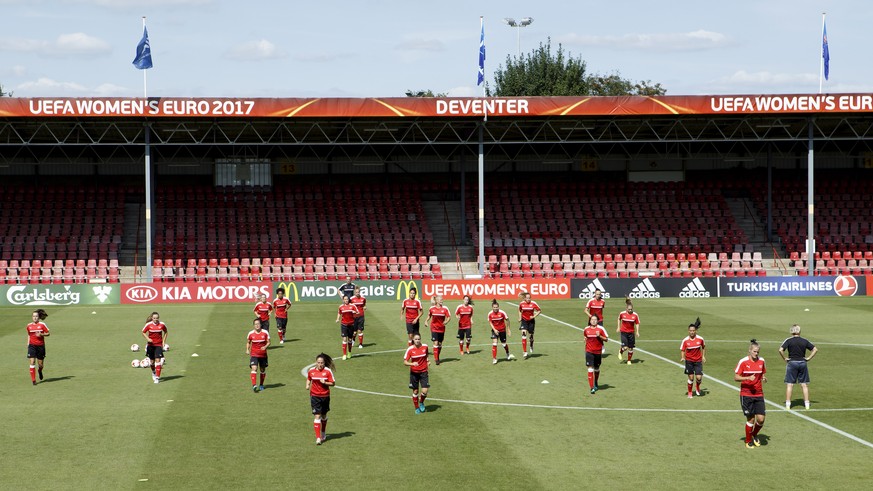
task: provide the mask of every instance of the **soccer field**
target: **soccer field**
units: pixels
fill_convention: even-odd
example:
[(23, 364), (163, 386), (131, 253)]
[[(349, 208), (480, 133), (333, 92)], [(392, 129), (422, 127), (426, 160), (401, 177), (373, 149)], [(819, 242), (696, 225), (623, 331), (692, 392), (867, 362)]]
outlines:
[[(32, 308), (0, 308), (0, 409), (5, 419), (0, 483), (4, 489), (330, 489), (382, 489), (406, 487), (484, 489), (577, 489), (589, 482), (616, 489), (674, 488), (687, 483), (712, 489), (767, 488), (843, 489), (868, 487), (873, 446), (873, 335), (870, 324), (873, 302), (868, 298), (793, 298), (636, 300), (641, 325), (634, 365), (618, 364), (614, 321), (624, 300), (607, 299), (607, 330), (611, 338), (597, 394), (588, 394), (581, 333), (583, 301), (542, 301), (543, 313), (537, 321), (535, 356), (523, 361), (515, 321), (510, 343), (517, 360), (492, 365), (486, 324), (487, 300), (476, 302), (473, 355), (459, 356), (453, 328), (439, 365), (430, 368), (431, 390), (426, 414), (415, 415), (407, 386), (409, 369), (401, 363), (407, 339), (397, 302), (368, 302), (365, 348), (342, 362), (335, 304), (302, 303), (292, 306), (287, 343), (279, 347), (274, 325), (265, 392), (252, 393), (244, 338), (251, 326), (251, 304), (70, 307), (49, 307), (45, 380), (33, 388), (27, 371), (25, 327)], [(768, 365), (767, 416), (760, 449), (743, 448), (743, 417), (733, 370), (754, 336)], [(784, 365), (776, 350), (795, 322), (820, 351), (810, 364), (812, 410), (784, 411)], [(327, 443), (316, 447), (303, 370), (321, 350), (335, 357), (337, 385), (333, 390)], [(131, 368), (131, 343), (145, 344), (139, 332), (152, 309), (168, 324), (170, 349), (161, 384), (153, 384), (148, 370)], [(688, 399), (678, 349), (687, 327), (699, 314), (707, 347), (703, 397)], [(515, 319), (515, 303), (505, 302), (501, 306)], [(802, 407), (800, 386), (795, 387), (795, 407)]]

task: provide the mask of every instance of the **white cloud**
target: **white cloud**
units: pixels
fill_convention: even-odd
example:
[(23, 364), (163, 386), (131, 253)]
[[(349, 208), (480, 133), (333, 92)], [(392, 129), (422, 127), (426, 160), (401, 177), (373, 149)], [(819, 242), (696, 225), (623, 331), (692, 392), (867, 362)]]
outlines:
[(556, 38), (558, 42), (567, 45), (594, 46), (625, 50), (658, 51), (697, 51), (723, 47), (731, 45), (732, 41), (726, 35), (716, 32), (700, 30), (684, 33), (636, 34), (627, 34), (619, 36), (602, 36), (570, 34)]
[(273, 43), (265, 39), (260, 40), (245, 42), (231, 49), (225, 53), (225, 57), (232, 60), (249, 61), (255, 61), (276, 59), (285, 58), (287, 55), (283, 52)]
[(26, 67), (21, 65), (13, 65), (15, 66), (11, 67), (10, 71), (12, 75), (20, 77), (26, 75), (27, 71)]
[(86, 57), (108, 55), (111, 51), (111, 45), (102, 39), (80, 33), (61, 34), (54, 42), (40, 40), (20, 38), (12, 38), (0, 39), (0, 51), (35, 54), (48, 57), (71, 56), (81, 56)]
[(349, 53), (323, 53), (319, 54), (307, 54), (295, 55), (293, 58), (298, 61), (304, 62), (321, 63), (327, 63), (346, 59), (353, 58), (355, 54)]
[(119, 86), (109, 83), (105, 83), (100, 85), (93, 90), (94, 95), (103, 97), (124, 96), (131, 94), (131, 90), (125, 87)]
[(747, 72), (744, 70), (740, 70), (729, 76), (720, 79), (716, 82), (734, 85), (747, 86), (791, 86), (799, 84), (807, 85), (818, 82), (818, 75), (808, 73), (800, 74), (772, 73), (767, 71), (755, 72)]
[(393, 47), (397, 50), (406, 51), (418, 51), (439, 52), (445, 50), (445, 45), (441, 41), (434, 39), (409, 39), (398, 44)]
[(83, 85), (72, 82), (60, 82), (44, 77), (37, 80), (20, 84), (15, 88), (21, 96), (44, 96), (67, 95), (81, 95), (87, 92), (87, 88)]

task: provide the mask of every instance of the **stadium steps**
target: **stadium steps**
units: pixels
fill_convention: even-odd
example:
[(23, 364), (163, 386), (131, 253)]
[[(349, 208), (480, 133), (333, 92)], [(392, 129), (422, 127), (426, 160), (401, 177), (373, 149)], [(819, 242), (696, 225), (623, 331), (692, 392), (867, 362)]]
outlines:
[[(134, 266), (135, 261), (141, 266), (145, 264), (146, 257), (145, 242), (145, 224), (144, 215), (141, 220), (140, 218), (142, 204), (137, 202), (132, 202), (126, 201), (124, 205), (124, 222), (122, 240), (122, 244), (119, 250), (118, 260), (120, 265), (125, 266)], [(139, 238), (139, 250), (138, 256), (136, 248), (138, 236)]]
[(455, 200), (446, 201), (440, 200), (423, 200), (422, 205), (425, 216), (433, 236), (434, 246), (434, 253), (441, 263), (455, 263), (457, 258), (455, 254), (456, 250), (461, 255), (461, 261), (475, 261), (475, 251), (473, 246), (465, 245), (456, 246), (452, 241), (452, 231), (454, 234), (455, 242), (463, 244), (470, 242), (468, 237), (460, 237), (461, 223), (462, 218), (461, 213), (460, 202)]
[(776, 247), (778, 252), (784, 258), (788, 256), (774, 229), (772, 245), (768, 244), (766, 233), (766, 216), (761, 216), (756, 210), (751, 200), (745, 197), (724, 197), (736, 221), (748, 238), (748, 244), (744, 247), (745, 252), (761, 252), (763, 259), (771, 262), (774, 258), (772, 247)]

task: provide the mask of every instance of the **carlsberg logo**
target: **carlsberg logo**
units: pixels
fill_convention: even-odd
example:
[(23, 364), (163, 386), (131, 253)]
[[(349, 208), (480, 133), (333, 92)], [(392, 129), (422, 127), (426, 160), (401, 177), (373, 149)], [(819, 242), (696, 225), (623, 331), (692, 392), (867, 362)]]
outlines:
[(53, 305), (72, 305), (80, 303), (81, 293), (71, 290), (69, 285), (65, 285), (63, 291), (54, 290), (50, 288), (34, 286), (21, 285), (8, 288), (6, 297), (9, 303), (13, 305), (34, 305), (38, 306)]

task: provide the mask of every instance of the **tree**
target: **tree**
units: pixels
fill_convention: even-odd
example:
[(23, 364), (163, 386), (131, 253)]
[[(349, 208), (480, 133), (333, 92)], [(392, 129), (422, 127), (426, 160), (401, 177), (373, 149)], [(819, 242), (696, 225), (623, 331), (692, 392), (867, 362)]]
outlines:
[(489, 88), (488, 95), (499, 96), (562, 96), (601, 95), (605, 96), (626, 95), (662, 95), (667, 92), (660, 83), (654, 84), (648, 80), (636, 82), (622, 78), (618, 72), (609, 75), (591, 74), (587, 73), (587, 63), (579, 57), (575, 57), (564, 51), (563, 47), (560, 43), (556, 52), (552, 52), (550, 37), (545, 44), (540, 43), (539, 47), (526, 55), (515, 57), (507, 56), (505, 69), (501, 64), (495, 74), (493, 94)]
[(408, 97), (447, 97), (448, 93), (434, 93), (432, 90), (429, 89), (425, 90), (407, 90), (404, 94)]
[(2, 97), (6, 96), (11, 97), (13, 93), (11, 92), (5, 92), (2, 85), (0, 85), (0, 97)]

